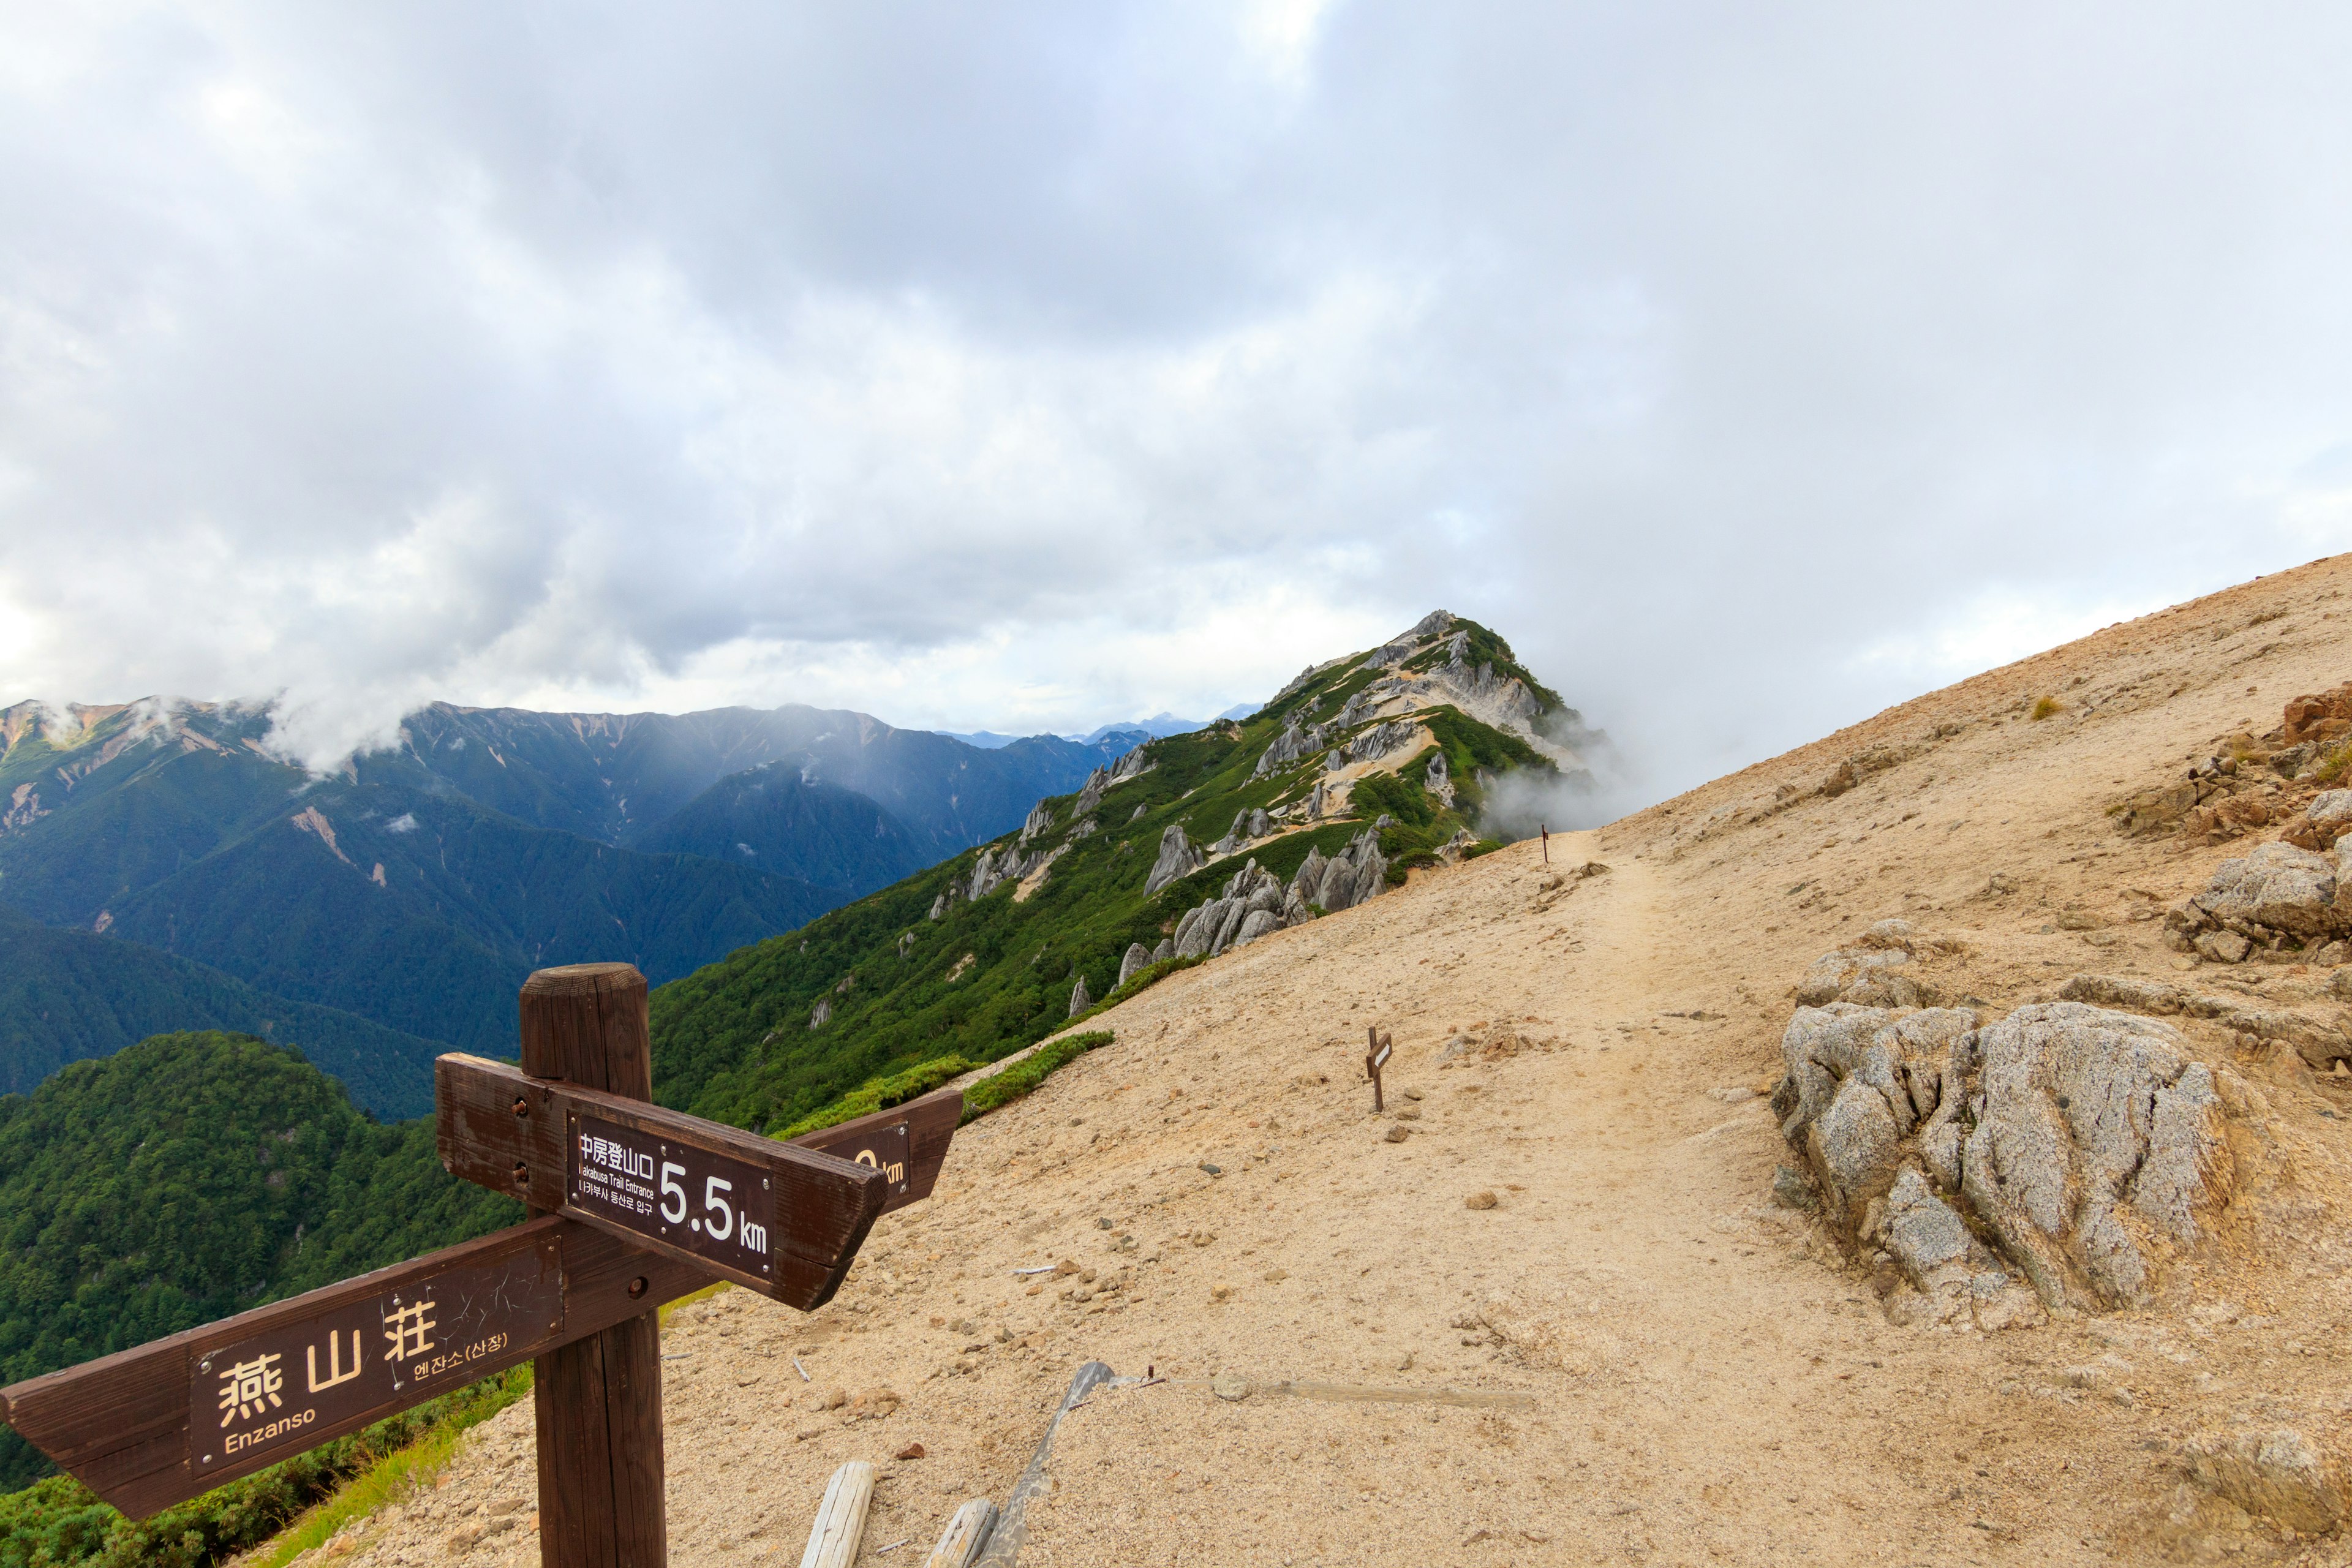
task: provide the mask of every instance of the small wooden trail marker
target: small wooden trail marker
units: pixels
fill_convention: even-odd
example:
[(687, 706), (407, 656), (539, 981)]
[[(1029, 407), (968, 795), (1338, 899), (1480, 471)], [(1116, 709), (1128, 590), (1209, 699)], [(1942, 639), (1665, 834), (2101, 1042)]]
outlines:
[(1375, 1113), (1384, 1112), (1382, 1088), (1382, 1069), (1392, 1054), (1392, 1043), (1389, 1036), (1376, 1026), (1368, 1026), (1368, 1051), (1366, 1058), (1366, 1068), (1375, 1091)]
[(137, 1520), (526, 1359), (535, 1361), (541, 1563), (547, 1568), (659, 1568), (666, 1561), (657, 1306), (726, 1278), (807, 1310), (831, 1299), (877, 1216), (931, 1193), (961, 1110), (961, 1094), (949, 1090), (784, 1144), (651, 1104), (646, 980), (630, 964), (592, 964), (538, 971), (520, 993), (522, 1068), (453, 1054), (436, 1063), (439, 1150), (452, 1173), (526, 1200), (533, 1216), (507, 1230), (1, 1390), (0, 1417), (112, 1506)]

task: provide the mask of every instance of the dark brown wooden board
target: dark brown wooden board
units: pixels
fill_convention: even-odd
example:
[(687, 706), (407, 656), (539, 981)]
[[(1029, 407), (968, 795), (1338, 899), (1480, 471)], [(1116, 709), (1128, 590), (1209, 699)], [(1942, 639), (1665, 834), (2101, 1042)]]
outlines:
[[(562, 1218), (547, 1217), (0, 1390), (0, 1416), (48, 1457), (125, 1514), (136, 1520), (435, 1396), (449, 1386), (487, 1375), (645, 1314), (659, 1304), (710, 1284), (709, 1272), (629, 1247), (603, 1230)], [(219, 1412), (209, 1395), (198, 1405), (194, 1391), (218, 1384), (202, 1373), (204, 1360), (240, 1346), (295, 1337), (311, 1326), (322, 1346), (326, 1324), (347, 1328), (352, 1312), (437, 1279), (494, 1267), (518, 1255), (551, 1256), (560, 1270), (559, 1324), (535, 1339), (510, 1335), (508, 1344), (467, 1356), (460, 1376), (426, 1376), (362, 1407), (324, 1408), (300, 1429), (299, 1445), (269, 1444), (223, 1456), (201, 1469), (191, 1462), (195, 1421), (217, 1430)], [(296, 1368), (289, 1382), (307, 1381), (308, 1368)]]
[(961, 1089), (942, 1089), (907, 1103), (791, 1140), (793, 1146), (816, 1150), (856, 1162), (871, 1152), (878, 1165), (892, 1129), (905, 1128), (907, 1141), (905, 1182), (893, 1182), (885, 1214), (927, 1197), (933, 1192), (964, 1107)]
[[(781, 1143), (724, 1124), (565, 1083), (531, 1079), (509, 1064), (453, 1053), (436, 1060), (437, 1142), (442, 1163), (451, 1173), (595, 1226), (807, 1311), (831, 1300), (888, 1196), (888, 1181), (878, 1170), (799, 1145)], [(743, 1267), (667, 1235), (661, 1212), (632, 1216), (610, 1205), (582, 1198), (572, 1184), (584, 1121), (622, 1130), (644, 1141), (696, 1150), (762, 1172), (773, 1212), (767, 1268)], [(688, 1205), (698, 1208), (703, 1192), (698, 1182)]]

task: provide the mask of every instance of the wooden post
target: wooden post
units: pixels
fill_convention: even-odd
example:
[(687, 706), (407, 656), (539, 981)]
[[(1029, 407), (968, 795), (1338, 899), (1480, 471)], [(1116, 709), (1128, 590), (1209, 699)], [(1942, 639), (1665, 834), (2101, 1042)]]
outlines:
[[(657, 1307), (537, 1359), (534, 1365), (541, 1563), (544, 1568), (665, 1568), (667, 1557)], [(524, 1073), (643, 1100), (651, 1100), (647, 982), (630, 963), (599, 963), (543, 969), (530, 975), (520, 994), (521, 1068)], [(550, 1212), (561, 1199), (563, 1171), (519, 1170), (520, 1191), (536, 1214)]]
[(1543, 863), (1548, 866), (1549, 862), (1549, 838), (1548, 825), (1538, 825), (1542, 838)]

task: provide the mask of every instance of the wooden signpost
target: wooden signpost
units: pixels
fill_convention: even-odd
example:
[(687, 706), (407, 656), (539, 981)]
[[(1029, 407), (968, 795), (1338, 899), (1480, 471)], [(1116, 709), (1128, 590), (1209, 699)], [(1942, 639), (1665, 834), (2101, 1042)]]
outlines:
[(1368, 1050), (1365, 1066), (1375, 1091), (1375, 1113), (1384, 1113), (1381, 1071), (1392, 1054), (1392, 1044), (1388, 1035), (1375, 1026), (1368, 1026)]
[(526, 1359), (535, 1362), (541, 1563), (549, 1567), (656, 1568), (666, 1562), (657, 1307), (723, 1278), (807, 1310), (832, 1298), (877, 1216), (930, 1193), (961, 1111), (961, 1094), (949, 1090), (784, 1144), (651, 1104), (646, 980), (626, 963), (541, 970), (521, 991), (522, 1068), (456, 1054), (436, 1064), (438, 1149), (451, 1173), (525, 1200), (532, 1217), (502, 1232), (0, 1390), (0, 1417), (122, 1513), (139, 1519)]

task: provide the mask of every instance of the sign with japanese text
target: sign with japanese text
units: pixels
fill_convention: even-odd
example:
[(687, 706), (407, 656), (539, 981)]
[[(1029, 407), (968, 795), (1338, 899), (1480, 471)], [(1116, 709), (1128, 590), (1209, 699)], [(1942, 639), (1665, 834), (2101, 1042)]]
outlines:
[(771, 1240), (775, 1220), (773, 1180), (770, 1171), (728, 1155), (584, 1114), (572, 1115), (566, 1207), (584, 1217), (601, 1218), (648, 1237), (663, 1240), (729, 1268), (773, 1276)]
[(509, 1363), (560, 1339), (563, 1314), (562, 1268), (557, 1243), (551, 1237), (501, 1256), (389, 1284), (381, 1293), (205, 1351), (190, 1351), (189, 1462), (198, 1477), (247, 1460), (303, 1450), (351, 1418), (407, 1405), (473, 1381), (492, 1362)]

